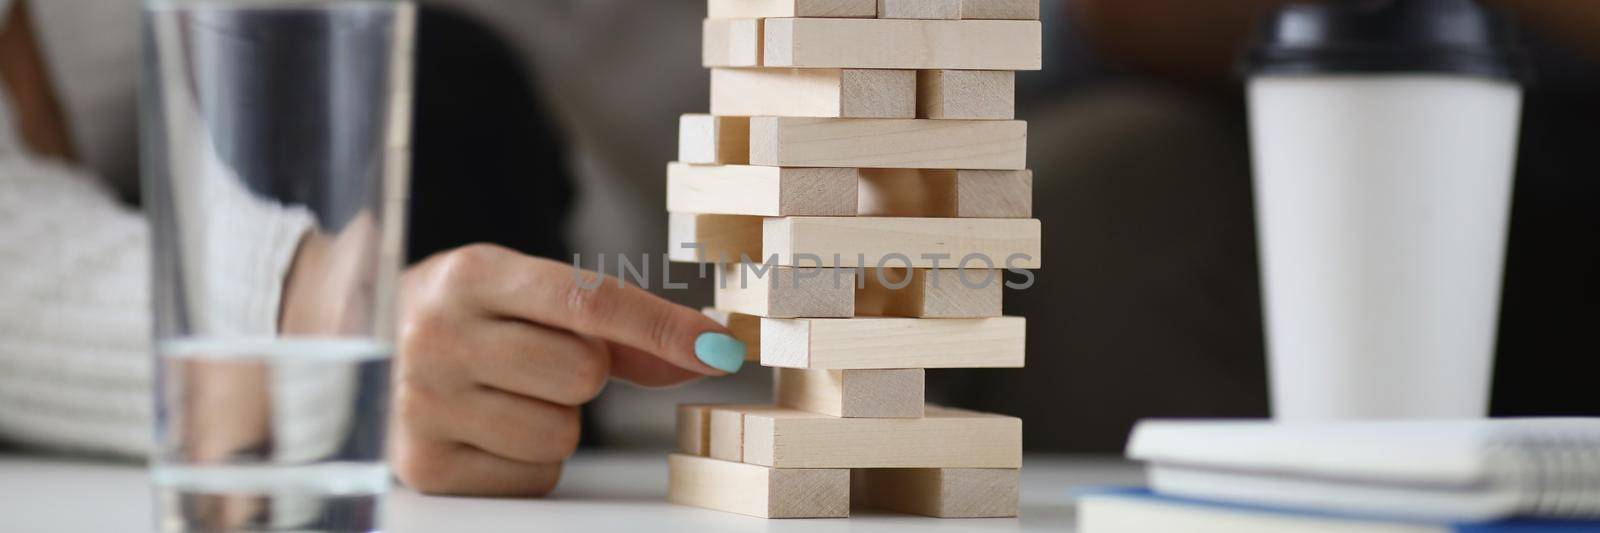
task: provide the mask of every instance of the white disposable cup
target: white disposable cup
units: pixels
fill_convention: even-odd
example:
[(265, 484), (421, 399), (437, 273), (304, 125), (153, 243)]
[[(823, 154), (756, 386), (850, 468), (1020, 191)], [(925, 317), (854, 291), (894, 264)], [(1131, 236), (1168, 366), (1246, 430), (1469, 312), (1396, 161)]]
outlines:
[(1513, 171), (1521, 108), (1521, 87), (1512, 81), (1443, 74), (1314, 74), (1257, 76), (1248, 83), (1260, 258), (1273, 417), (1286, 421), (1389, 418), (1473, 418), (1487, 415)]

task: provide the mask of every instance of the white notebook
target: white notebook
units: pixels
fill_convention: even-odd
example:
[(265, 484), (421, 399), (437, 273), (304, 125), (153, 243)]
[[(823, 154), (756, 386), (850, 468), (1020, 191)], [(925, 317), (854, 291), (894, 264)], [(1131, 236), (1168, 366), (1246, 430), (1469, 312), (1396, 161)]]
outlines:
[(1263, 421), (1144, 421), (1136, 427), (1126, 452), (1130, 458), (1147, 462), (1150, 487), (1159, 494), (1313, 511), (1358, 513), (1399, 518), (1452, 521), (1484, 521), (1516, 516), (1587, 519), (1600, 517), (1600, 418), (1392, 421), (1308, 423), (1278, 423)]
[(1077, 499), (1078, 533), (1286, 533), (1594, 533), (1600, 530), (1600, 521), (1586, 521), (1519, 519), (1478, 523), (1454, 523), (1415, 521), (1400, 521), (1339, 514), (1296, 512), (1250, 506), (1218, 503), (1156, 495), (1141, 490), (1103, 488), (1086, 490)]

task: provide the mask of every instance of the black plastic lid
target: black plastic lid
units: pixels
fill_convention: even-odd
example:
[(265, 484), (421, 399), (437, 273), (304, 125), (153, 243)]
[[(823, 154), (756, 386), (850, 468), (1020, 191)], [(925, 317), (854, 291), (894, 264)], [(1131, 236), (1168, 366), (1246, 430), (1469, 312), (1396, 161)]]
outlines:
[(1527, 66), (1511, 22), (1471, 0), (1346, 0), (1312, 4), (1290, 4), (1267, 16), (1242, 66), (1247, 76), (1292, 74), (1426, 72), (1470, 75), (1515, 80), (1525, 79)]

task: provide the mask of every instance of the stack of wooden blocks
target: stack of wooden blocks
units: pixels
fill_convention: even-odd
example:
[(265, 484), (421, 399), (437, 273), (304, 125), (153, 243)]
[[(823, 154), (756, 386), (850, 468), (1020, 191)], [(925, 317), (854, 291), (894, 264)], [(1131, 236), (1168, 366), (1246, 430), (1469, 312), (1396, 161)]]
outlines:
[(707, 311), (748, 344), (750, 359), (776, 369), (775, 405), (683, 405), (678, 410), (678, 451), (669, 458), (671, 501), (769, 518), (847, 517), (852, 504), (940, 517), (1003, 517), (1017, 515), (1022, 429), (1018, 418), (928, 406), (924, 402), (925, 368), (1022, 368), (1024, 361), (1025, 319), (1002, 316), (1003, 270), (1040, 267), (1040, 224), (1032, 218), (1032, 173), (1026, 169), (1027, 123), (1014, 120), (1015, 71), (1041, 68), (1040, 0), (711, 0), (704, 27), (704, 64), (711, 69), (711, 114), (682, 116), (679, 161), (668, 165), (671, 258), (716, 269), (715, 308)]

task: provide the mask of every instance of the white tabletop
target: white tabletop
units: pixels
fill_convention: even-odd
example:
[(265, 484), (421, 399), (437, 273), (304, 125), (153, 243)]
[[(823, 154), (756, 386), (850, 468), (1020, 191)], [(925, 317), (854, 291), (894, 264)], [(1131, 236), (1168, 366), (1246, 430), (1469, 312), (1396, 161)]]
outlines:
[[(1130, 485), (1142, 483), (1141, 471), (1129, 463), (1109, 458), (1080, 458), (1028, 455), (1022, 470), (1021, 518), (946, 520), (857, 510), (850, 519), (769, 520), (666, 503), (666, 453), (581, 453), (569, 462), (560, 485), (552, 497), (536, 500), (427, 497), (403, 488), (390, 495), (386, 512), (386, 530), (397, 532), (480, 531), (595, 531), (628, 530), (701, 533), (723, 531), (931, 531), (944, 530), (1071, 531), (1075, 518), (1071, 495), (1073, 488), (1089, 485)], [(0, 516), (6, 530), (35, 532), (128, 531), (148, 530), (152, 525), (150, 499), (145, 472), (140, 466), (81, 462), (52, 458), (0, 455)]]

